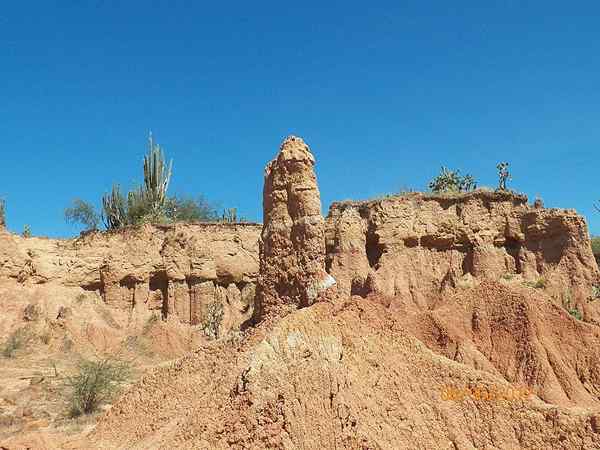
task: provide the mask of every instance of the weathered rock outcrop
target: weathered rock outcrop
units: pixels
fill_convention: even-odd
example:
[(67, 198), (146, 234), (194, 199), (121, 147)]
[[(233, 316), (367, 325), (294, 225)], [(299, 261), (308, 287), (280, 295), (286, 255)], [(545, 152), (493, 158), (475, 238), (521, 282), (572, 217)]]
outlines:
[(155, 310), (165, 319), (173, 319), (192, 325), (201, 325), (216, 314), (220, 323), (220, 334), (243, 327), (253, 316), (256, 280), (258, 273), (258, 244), (260, 224), (207, 224), (180, 224), (164, 226), (146, 226), (125, 229), (115, 233), (93, 233), (71, 240), (59, 240), (40, 238), (25, 238), (7, 233), (0, 234), (0, 279), (14, 279), (25, 285), (57, 284), (64, 286), (79, 286), (85, 290), (98, 292), (108, 306), (142, 316)]
[(362, 202), (341, 202), (332, 204), (327, 221), (327, 269), (338, 281), (338, 288), (345, 294), (365, 295), (371, 292), (409, 298), (423, 309), (428, 309), (444, 289), (472, 283), (484, 279), (518, 278), (549, 290), (558, 300), (589, 312), (590, 319), (597, 318), (595, 302), (588, 302), (594, 284), (600, 282), (600, 275), (590, 248), (589, 236), (585, 220), (572, 210), (543, 209), (529, 206), (525, 196), (499, 192), (477, 191), (465, 195), (449, 196), (417, 193)]
[(308, 146), (298, 137), (290, 136), (282, 143), (279, 154), (266, 166), (263, 196), (263, 212), (264, 220), (260, 250), (260, 301), (265, 313), (287, 306), (306, 306), (313, 303), (319, 291), (334, 282), (325, 271), (325, 253), (324, 220), (321, 213), (321, 202), (314, 169), (315, 160)]

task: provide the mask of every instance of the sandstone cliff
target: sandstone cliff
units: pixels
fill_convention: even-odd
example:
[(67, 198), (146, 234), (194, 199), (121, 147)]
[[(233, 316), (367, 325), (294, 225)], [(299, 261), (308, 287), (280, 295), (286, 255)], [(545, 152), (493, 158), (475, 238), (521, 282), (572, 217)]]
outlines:
[(110, 308), (131, 312), (132, 316), (145, 316), (154, 311), (166, 319), (193, 325), (201, 324), (211, 314), (220, 316), (222, 332), (239, 329), (250, 320), (253, 314), (256, 280), (258, 273), (258, 243), (260, 226), (255, 224), (215, 224), (208, 223), (134, 227), (111, 233), (90, 233), (72, 240), (59, 240), (40, 238), (24, 238), (10, 233), (0, 233), (0, 280), (13, 280), (24, 286), (36, 287), (55, 285), (79, 288), (97, 293)]
[(415, 193), (361, 202), (341, 202), (332, 204), (327, 220), (327, 269), (336, 278), (341, 293), (365, 296), (370, 293), (378, 293), (390, 297), (408, 298), (424, 310), (430, 308), (444, 291), (461, 286), (468, 286), (485, 279), (519, 280), (545, 289), (566, 307), (578, 307), (589, 320), (599, 320), (597, 302), (591, 301), (592, 286), (600, 282), (600, 274), (591, 251), (586, 221), (572, 210), (543, 209), (528, 206), (526, 196), (500, 192), (476, 191), (468, 194), (448, 196)]

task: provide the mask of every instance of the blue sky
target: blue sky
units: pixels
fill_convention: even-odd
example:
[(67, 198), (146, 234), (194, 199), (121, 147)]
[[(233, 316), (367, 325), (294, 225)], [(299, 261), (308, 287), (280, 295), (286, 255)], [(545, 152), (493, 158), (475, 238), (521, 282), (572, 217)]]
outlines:
[(288, 133), (302, 136), (314, 151), (325, 213), (332, 200), (367, 198), (408, 188), (423, 190), (442, 165), (472, 173), (482, 185), (496, 185), (496, 162), (510, 161), (516, 190), (543, 197), (546, 206), (574, 208), (588, 218), (592, 233), (600, 234), (600, 216), (591, 206), (600, 196), (598, 169), (600, 161), (600, 5), (596, 2), (513, 1), (401, 2), (176, 2), (63, 2), (9, 2), (0, 9), (0, 197), (6, 198), (9, 229), (20, 232), (27, 223), (35, 235), (70, 236), (79, 230), (63, 221), (63, 210), (75, 196), (97, 203), (115, 181), (127, 188), (141, 179), (141, 163), (150, 129), (175, 165), (170, 193), (201, 194), (224, 207), (236, 206), (240, 214), (252, 220), (262, 220), (261, 197), (264, 165), (276, 154), (280, 142)]

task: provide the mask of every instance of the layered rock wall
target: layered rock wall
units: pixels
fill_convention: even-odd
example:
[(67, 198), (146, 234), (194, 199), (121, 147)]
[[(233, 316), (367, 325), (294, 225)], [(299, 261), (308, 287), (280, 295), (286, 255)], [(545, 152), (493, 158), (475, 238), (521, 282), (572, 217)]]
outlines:
[(428, 308), (444, 289), (470, 284), (475, 280), (520, 277), (524, 282), (551, 290), (556, 297), (574, 305), (588, 300), (594, 284), (600, 282), (600, 276), (590, 248), (589, 236), (585, 220), (572, 210), (543, 209), (529, 206), (525, 196), (499, 192), (477, 191), (469, 194), (449, 196), (416, 193), (364, 202), (341, 202), (332, 204), (327, 220), (327, 270), (337, 279), (339, 289), (346, 294), (366, 295), (371, 292), (410, 298), (422, 308)]
[(0, 279), (12, 279), (30, 285), (57, 284), (68, 286), (78, 286), (87, 291), (96, 291), (110, 307), (142, 315), (152, 312), (168, 319), (199, 326), (219, 318), (221, 333), (243, 327), (253, 315), (256, 281), (258, 274), (258, 244), (260, 224), (207, 224), (180, 224), (165, 226), (146, 226), (125, 229), (115, 233), (92, 233), (73, 240), (59, 240), (40, 238), (25, 238), (4, 232), (0, 234)]

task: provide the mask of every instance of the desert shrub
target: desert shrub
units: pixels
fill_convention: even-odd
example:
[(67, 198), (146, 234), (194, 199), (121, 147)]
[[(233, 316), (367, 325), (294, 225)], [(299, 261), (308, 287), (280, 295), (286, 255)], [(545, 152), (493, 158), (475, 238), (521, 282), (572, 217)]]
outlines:
[(218, 220), (218, 214), (214, 207), (207, 201), (202, 196), (198, 196), (196, 199), (188, 197), (174, 196), (167, 199), (165, 207), (165, 213), (169, 220), (174, 221), (190, 222), (197, 221), (214, 221)]
[(142, 333), (144, 335), (148, 334), (151, 329), (160, 319), (159, 313), (153, 312), (147, 320), (144, 326)]
[(599, 299), (600, 297), (600, 286), (594, 285), (592, 287), (591, 298), (592, 300)]
[(508, 170), (509, 164), (508, 162), (502, 162), (497, 164), (497, 166), (499, 181), (498, 190), (504, 191), (508, 190), (507, 186), (507, 182), (512, 179)]
[(4, 226), (6, 222), (6, 215), (5, 217), (6, 211), (5, 200), (1, 199), (0, 200), (0, 226)]
[(78, 370), (76, 374), (67, 378), (66, 383), (69, 393), (68, 401), (69, 403), (69, 416), (76, 417), (85, 414), (89, 414), (97, 410), (100, 405), (110, 399), (127, 379), (130, 374), (130, 367), (129, 363), (108, 357), (100, 360), (82, 360), (78, 365)]
[(600, 236), (593, 236), (591, 239), (591, 241), (592, 251), (595, 256), (600, 257)]
[(77, 198), (72, 201), (71, 206), (65, 209), (64, 214), (66, 222), (72, 224), (80, 224), (84, 226), (86, 230), (96, 230), (100, 222), (100, 218), (94, 206), (90, 203)]
[(65, 352), (69, 352), (73, 349), (74, 345), (74, 343), (68, 336), (64, 336), (63, 339), (61, 346), (61, 351)]
[(514, 278), (514, 274), (510, 273), (506, 273), (502, 275), (502, 279), (509, 281), (513, 279)]
[(202, 324), (202, 328), (206, 336), (210, 338), (215, 339), (219, 336), (219, 332), (220, 326), (223, 316), (223, 305), (219, 302), (213, 302), (208, 304), (205, 316), (204, 316)]
[(30, 238), (32, 235), (31, 229), (29, 225), (27, 224), (25, 224), (23, 229), (22, 236), (25, 238)]
[(30, 334), (26, 328), (19, 328), (10, 334), (7, 339), (3, 347), (2, 352), (3, 356), (7, 358), (14, 358), (18, 350), (24, 349), (28, 345), (31, 338)]
[(542, 289), (546, 287), (547, 283), (547, 280), (543, 277), (541, 277), (534, 281), (527, 281), (526, 284), (531, 287), (538, 289)]
[(442, 167), (440, 172), (429, 184), (429, 189), (435, 193), (457, 193), (473, 191), (476, 187), (476, 180), (470, 175), (461, 176), (459, 170), (452, 171), (445, 167)]
[(572, 308), (568, 309), (569, 314), (578, 320), (582, 320), (582, 315), (580, 311), (576, 308)]
[(52, 336), (50, 330), (48, 330), (46, 331), (40, 335), (40, 340), (43, 344), (47, 345), (50, 343)]

